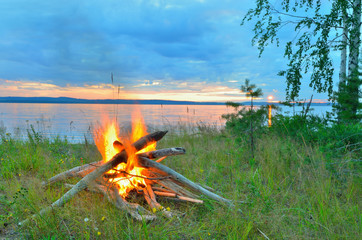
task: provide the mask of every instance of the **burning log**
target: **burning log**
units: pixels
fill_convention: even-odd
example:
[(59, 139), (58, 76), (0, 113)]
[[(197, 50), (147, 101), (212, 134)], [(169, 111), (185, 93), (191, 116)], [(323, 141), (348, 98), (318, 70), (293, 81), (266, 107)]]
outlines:
[[(93, 171), (98, 167), (102, 165), (103, 161), (97, 161), (99, 162), (94, 162), (90, 163), (80, 166), (75, 167), (67, 171), (58, 174), (47, 180), (42, 182), (42, 187), (46, 187), (56, 182), (66, 180), (70, 178), (81, 177), (83, 177)], [(159, 159), (155, 161), (159, 162), (161, 161), (168, 156), (172, 156), (185, 154), (186, 150), (185, 149), (180, 147), (175, 147), (177, 148), (171, 148), (161, 149), (143, 153), (137, 154), (137, 156), (142, 156), (147, 157), (152, 159), (162, 157)], [(113, 146), (117, 146), (117, 149), (119, 149), (118, 146), (123, 146), (120, 142), (116, 141), (114, 141), (118, 143), (113, 143)], [(117, 177), (118, 174), (114, 174), (113, 177)], [(110, 173), (107, 178), (112, 177)]]
[[(156, 217), (152, 212), (148, 211), (138, 204), (126, 202), (126, 197), (129, 191), (135, 189), (138, 194), (142, 194), (152, 211), (159, 211), (165, 216), (169, 218), (173, 217), (173, 213), (165, 208), (157, 201), (157, 197), (165, 197), (169, 199), (184, 201), (195, 203), (203, 203), (203, 201), (198, 199), (200, 194), (204, 195), (219, 202), (233, 206), (231, 201), (211, 192), (164, 165), (160, 163), (165, 157), (176, 155), (185, 154), (185, 149), (180, 147), (174, 148), (169, 148), (138, 153), (139, 151), (163, 138), (167, 131), (159, 131), (140, 138), (131, 145), (127, 143), (123, 144), (117, 140), (113, 141), (112, 148), (116, 150), (114, 156), (109, 158), (107, 162), (102, 161), (96, 162), (73, 168), (57, 175), (44, 182), (42, 186), (47, 186), (58, 181), (62, 181), (74, 177), (81, 177), (83, 178), (60, 198), (48, 207), (41, 210), (37, 215), (44, 215), (52, 209), (63, 206), (79, 192), (85, 189), (103, 194), (108, 200), (118, 208), (125, 211), (130, 215), (137, 220), (154, 220)], [(30, 221), (27, 219), (19, 224), (25, 224)], [(155, 161), (149, 159), (161, 158)], [(127, 187), (123, 189), (125, 183)]]
[[(117, 154), (109, 161), (103, 164), (83, 178), (71, 189), (60, 198), (48, 207), (41, 210), (39, 213), (40, 217), (53, 209), (53, 208), (62, 207), (73, 197), (78, 193), (83, 190), (95, 180), (103, 174), (108, 171), (122, 162), (127, 162), (128, 157), (126, 152), (127, 151), (123, 150)], [(163, 138), (167, 131), (160, 131), (153, 133), (140, 138), (140, 139), (133, 143), (133, 147), (138, 151), (145, 147), (149, 144), (158, 141)], [(26, 224), (30, 220), (27, 219), (20, 223), (20, 225)]]
[(123, 144), (122, 143), (118, 141), (114, 141), (113, 143), (113, 147), (119, 152), (121, 152), (124, 148)]

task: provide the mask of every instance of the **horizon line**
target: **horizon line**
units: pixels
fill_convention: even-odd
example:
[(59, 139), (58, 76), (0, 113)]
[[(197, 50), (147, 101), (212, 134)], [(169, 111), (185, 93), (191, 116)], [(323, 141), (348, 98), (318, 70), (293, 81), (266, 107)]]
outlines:
[[(31, 97), (9, 96), (4, 97), (0, 97), (0, 103), (48, 103), (71, 104), (71, 103), (78, 104), (113, 104), (116, 102), (127, 102), (125, 104), (137, 104), (137, 102), (143, 102), (141, 104), (170, 104), (168, 105), (177, 104), (184, 104), (207, 105), (226, 105), (226, 101), (199, 101), (177, 100), (151, 99), (87, 99), (83, 98), (61, 97), (43, 97), (45, 96), (37, 97)], [(254, 99), (254, 103), (258, 105), (265, 104), (280, 104), (284, 101), (255, 101)], [(316, 101), (312, 101), (312, 104), (331, 104), (331, 102)], [(293, 101), (292, 103), (307, 103), (310, 101)], [(242, 102), (235, 102), (240, 104), (251, 103), (248, 101), (244, 101)], [(61, 101), (66, 99), (69, 101)]]

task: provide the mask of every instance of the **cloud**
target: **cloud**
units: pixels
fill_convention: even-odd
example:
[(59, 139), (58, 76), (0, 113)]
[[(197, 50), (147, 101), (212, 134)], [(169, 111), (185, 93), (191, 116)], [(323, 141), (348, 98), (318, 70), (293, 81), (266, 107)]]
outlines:
[[(29, 81), (41, 84), (52, 84), (60, 88), (68, 89), (68, 84), (74, 88), (87, 89), (87, 86), (99, 86), (110, 83), (110, 73), (114, 73), (116, 85), (122, 86), (124, 92), (149, 91), (162, 91), (164, 95), (171, 91), (196, 93), (206, 86), (225, 86), (231, 89), (238, 89), (245, 78), (250, 78), (252, 82), (261, 85), (266, 92), (272, 92), (272, 88), (278, 88), (283, 99), (284, 80), (275, 74), (286, 66), (281, 49), (270, 47), (266, 49), (263, 58), (259, 59), (257, 49), (251, 46), (251, 25), (240, 27), (242, 16), (254, 3), (250, 1), (220, 1), (214, 0), (202, 1), (186, 0), (182, 1), (174, 0), (165, 1), (133, 0), (128, 1), (110, 0), (105, 1), (93, 0), (65, 1), (47, 0), (14, 0), (3, 2), (0, 11), (0, 78), (15, 81), (20, 81), (26, 85)], [(34, 87), (33, 94), (38, 94), (40, 90)], [(199, 97), (206, 96), (203, 92)], [(25, 90), (18, 87), (18, 91)]]
[(85, 84), (81, 86), (77, 86), (69, 84), (65, 86), (61, 86), (49, 83), (42, 83), (26, 80), (16, 81), (0, 79), (0, 96), (21, 96), (25, 97), (38, 96), (67, 97), (93, 99), (111, 99), (115, 97), (121, 99), (156, 99), (169, 100), (170, 98), (174, 100), (201, 101), (219, 101), (224, 102), (229, 100), (238, 101), (246, 100), (245, 96), (240, 93), (239, 89), (234, 89), (221, 85), (207, 85), (203, 82), (195, 82), (191, 88), (187, 82), (179, 83), (179, 88), (174, 89), (166, 88), (162, 91), (160, 91), (154, 88), (149, 89), (150, 86), (160, 85), (160, 82), (151, 82), (146, 80), (144, 84), (140, 84), (140, 89), (126, 90), (121, 86), (117, 86), (110, 84), (89, 85)]
[(144, 80), (144, 83), (141, 83), (137, 85), (133, 86), (134, 88), (143, 87), (158, 86), (161, 85), (161, 81), (156, 81)]

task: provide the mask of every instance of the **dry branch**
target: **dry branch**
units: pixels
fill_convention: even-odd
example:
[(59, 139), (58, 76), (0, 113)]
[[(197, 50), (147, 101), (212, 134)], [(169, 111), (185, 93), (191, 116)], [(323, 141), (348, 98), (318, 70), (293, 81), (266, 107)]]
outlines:
[(149, 189), (148, 184), (143, 190), (144, 196), (147, 202), (153, 211), (160, 210), (163, 208), (156, 200), (155, 195), (152, 190), (150, 193)]
[[(70, 178), (79, 177), (83, 177), (90, 173), (90, 172), (95, 171), (93, 170), (101, 165), (104, 162), (100, 161), (99, 162), (95, 162), (75, 167), (65, 172), (60, 173), (46, 181), (43, 182), (42, 185), (44, 187), (48, 186), (54, 183), (59, 181), (63, 181)], [(139, 156), (143, 156), (152, 159), (162, 157), (156, 161), (161, 162), (165, 157), (170, 156), (185, 154), (186, 150), (185, 149), (180, 147), (175, 147), (177, 148), (169, 148), (156, 150), (139, 154), (137, 155)], [(122, 151), (124, 148), (122, 144), (118, 141), (114, 141), (113, 145), (117, 150)]]
[(171, 179), (164, 179), (166, 180), (161, 180), (157, 181), (158, 184), (179, 195), (180, 195), (192, 198), (198, 198), (199, 196), (193, 193), (181, 186), (177, 183)]
[(152, 186), (152, 188), (154, 191), (155, 192), (156, 191), (170, 193), (176, 193), (173, 191), (171, 191), (165, 188), (161, 187)]
[(170, 197), (177, 198), (184, 201), (190, 201), (188, 202), (198, 203), (202, 204), (203, 202), (202, 200), (196, 199), (191, 198), (178, 195), (174, 193), (167, 192), (161, 191), (154, 191), (155, 194), (159, 196)]
[[(172, 200), (186, 201), (196, 203), (203, 203), (198, 194), (203, 194), (210, 198), (222, 203), (226, 203), (230, 206), (234, 206), (231, 201), (209, 191), (200, 185), (193, 182), (182, 175), (164, 165), (158, 163), (168, 156), (185, 154), (185, 148), (168, 148), (137, 154), (135, 161), (128, 157), (125, 147), (119, 141), (115, 141), (112, 146), (119, 151), (112, 159), (107, 162), (100, 161), (73, 168), (57, 175), (44, 182), (44, 186), (73, 177), (83, 177), (76, 185), (72, 185), (70, 190), (48, 207), (41, 210), (38, 215), (42, 216), (54, 208), (63, 206), (79, 192), (87, 188), (91, 191), (97, 192), (102, 194), (113, 204), (118, 208), (125, 211), (137, 220), (153, 220), (157, 217), (138, 204), (128, 202), (121, 196), (116, 186), (112, 184), (112, 179), (118, 178), (139, 177), (145, 180), (147, 186), (134, 186), (138, 193), (142, 193), (152, 210), (158, 210), (166, 217), (171, 218), (173, 213), (164, 208), (157, 202), (156, 195), (165, 197)], [(142, 137), (131, 145), (138, 151), (151, 144), (161, 139), (168, 131), (160, 131)], [(143, 167), (142, 174), (135, 175), (130, 173), (134, 166)], [(114, 168), (121, 163), (127, 163), (125, 170), (115, 170)], [(29, 218), (18, 224), (24, 225), (29, 222)], [(112, 173), (106, 173), (112, 169), (116, 171)], [(149, 159), (159, 158), (156, 162)]]
[(154, 211), (158, 210), (159, 211), (166, 217), (168, 218), (172, 218), (173, 214), (172, 212), (165, 209), (162, 205), (157, 202), (156, 197), (150, 185), (147, 185), (145, 189), (143, 189), (145, 199), (153, 210)]
[(174, 147), (176, 148), (168, 148), (151, 151), (143, 153), (137, 154), (137, 156), (144, 157), (151, 159), (153, 159), (161, 157), (168, 156), (181, 155), (186, 153), (186, 151), (184, 148), (178, 147)]
[(156, 219), (156, 216), (138, 204), (135, 204), (129, 203), (120, 196), (117, 189), (115, 187), (111, 187), (109, 188), (105, 186), (105, 182), (101, 181), (101, 183), (92, 184), (90, 190), (96, 192), (103, 194), (107, 199), (107, 200), (121, 210), (125, 211), (131, 216), (135, 219), (139, 221), (145, 220), (150, 221)]
[[(87, 175), (83, 178), (71, 189), (67, 192), (60, 198), (49, 206), (43, 209), (39, 213), (39, 215), (44, 215), (52, 209), (56, 207), (62, 207), (66, 203), (74, 196), (78, 193), (86, 188), (91, 182), (95, 180), (103, 174), (116, 166), (122, 162), (127, 162), (128, 157), (126, 152), (127, 151), (123, 150), (117, 154), (109, 161), (103, 164), (92, 172)], [(167, 131), (159, 131), (142, 137), (131, 145), (138, 151), (150, 144), (159, 140), (163, 138)], [(27, 219), (20, 223), (22, 225), (28, 223), (29, 219)]]
[(197, 192), (205, 195), (210, 198), (219, 202), (228, 204), (229, 206), (233, 207), (234, 205), (231, 201), (211, 192), (199, 185), (193, 182), (182, 175), (162, 164), (151, 160), (147, 158), (143, 157), (139, 157), (138, 164), (140, 164), (140, 166), (150, 168), (154, 168), (159, 170), (170, 176), (175, 180), (183, 184), (193, 190)]
[(151, 221), (157, 218), (151, 213), (138, 204), (133, 203), (129, 203), (120, 196), (117, 189), (114, 189), (113, 192), (114, 196), (116, 200), (115, 204), (118, 208), (122, 210), (126, 210), (132, 217), (139, 221), (145, 220), (150, 221)]
[(60, 173), (54, 176), (46, 181), (42, 182), (42, 186), (45, 187), (59, 181), (63, 181), (67, 179), (75, 177), (79, 177), (82, 176), (78, 173), (86, 170), (93, 169), (94, 171), (95, 167), (96, 167), (100, 166), (102, 162), (100, 161), (98, 162), (94, 162), (90, 163), (80, 166), (75, 167), (65, 172)]
[(212, 192), (216, 192), (214, 191), (216, 190), (204, 184), (199, 183), (195, 183), (197, 184), (208, 190)]

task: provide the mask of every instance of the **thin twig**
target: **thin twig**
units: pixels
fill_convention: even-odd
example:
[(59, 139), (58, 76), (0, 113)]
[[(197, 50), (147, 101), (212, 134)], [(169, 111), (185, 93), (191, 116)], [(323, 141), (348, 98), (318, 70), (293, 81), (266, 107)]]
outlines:
[[(127, 172), (123, 170), (118, 170), (114, 169), (114, 171), (116, 171), (120, 174), (114, 175), (116, 174), (105, 174), (104, 178), (119, 178), (118, 175), (121, 175), (122, 177), (122, 174), (128, 175), (132, 177), (136, 177), (151, 180), (159, 180), (166, 179), (170, 178), (170, 176), (160, 177), (148, 177), (137, 175), (132, 174)], [(131, 178), (126, 177), (116, 181), (115, 182), (122, 180), (129, 179)]]
[(198, 203), (202, 204), (203, 202), (203, 200), (195, 199), (187, 197), (181, 196), (175, 193), (166, 192), (154, 191), (155, 194), (159, 196), (170, 197), (177, 198), (184, 201), (190, 201), (188, 202)]
[(266, 234), (262, 232), (259, 228), (256, 229), (268, 240), (270, 240)]

